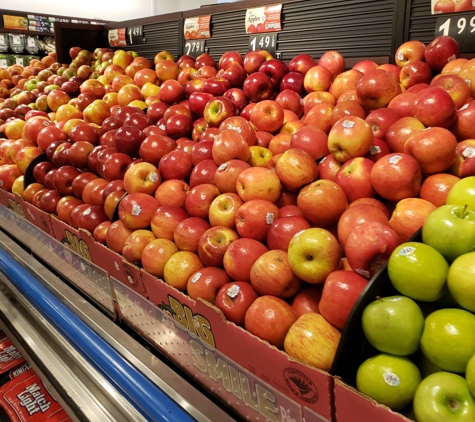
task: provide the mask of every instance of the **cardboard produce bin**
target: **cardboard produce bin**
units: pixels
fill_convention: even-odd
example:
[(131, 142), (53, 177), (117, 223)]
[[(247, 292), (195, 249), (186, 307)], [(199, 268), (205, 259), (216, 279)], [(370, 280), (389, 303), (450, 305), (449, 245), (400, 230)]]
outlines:
[[(179, 332), (186, 333), (185, 350), (191, 347), (192, 364), (184, 369), (192, 374), (197, 370), (203, 374), (202, 380), (209, 382), (209, 378), (218, 380), (216, 385), (203, 384), (209, 388), (213, 387), (218, 396), (229, 388), (227, 377), (233, 374), (233, 362), (256, 378), (255, 383), (263, 382), (278, 391), (287, 401), (286, 406), (281, 406), (274, 400), (274, 408), (268, 403), (275, 417), (266, 416), (256, 401), (255, 408), (269, 420), (300, 420), (305, 417), (306, 422), (324, 422), (333, 420), (333, 377), (329, 374), (306, 365), (293, 359), (286, 354), (232, 323), (228, 322), (218, 308), (204, 301), (196, 301), (162, 281), (142, 270), (142, 279), (150, 301), (149, 306), (156, 305), (161, 312), (170, 316), (170, 325), (177, 327)], [(181, 360), (173, 348), (167, 347), (162, 336), (156, 335), (148, 324), (142, 323), (142, 316), (137, 317), (131, 312), (126, 311), (121, 315), (126, 320), (154, 344), (179, 364)], [(149, 308), (148, 315), (155, 315)], [(118, 297), (119, 308), (123, 308)], [(294, 417), (296, 413), (300, 415), (298, 419)], [(246, 406), (254, 406), (247, 402)]]

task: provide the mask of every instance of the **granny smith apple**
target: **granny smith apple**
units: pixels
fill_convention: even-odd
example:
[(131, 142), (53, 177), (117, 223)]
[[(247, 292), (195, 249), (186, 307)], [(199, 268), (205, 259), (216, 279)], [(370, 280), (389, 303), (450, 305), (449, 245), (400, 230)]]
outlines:
[(470, 359), (467, 365), (465, 373), (465, 378), (468, 384), (468, 386), (473, 396), (474, 395), (475, 397), (475, 353)]
[(468, 210), (466, 206), (454, 205), (444, 205), (433, 211), (426, 219), (422, 228), (422, 239), (424, 243), (431, 246), (437, 250), (450, 262), (454, 261), (457, 257), (464, 254), (475, 250), (475, 212)]
[(432, 363), (443, 370), (458, 373), (464, 373), (468, 362), (475, 352), (475, 316), (466, 310), (449, 308), (435, 311), (426, 318), (421, 339), (421, 350)]
[(458, 304), (462, 307), (472, 312), (475, 312), (475, 252), (471, 252), (460, 256), (451, 264), (448, 275), (447, 284), (450, 292)]
[(468, 209), (475, 212), (475, 176), (471, 176), (462, 179), (453, 185), (449, 192), (448, 196), (446, 200), (446, 204), (462, 205), (461, 206), (467, 205)]
[(381, 352), (389, 353), (400, 356), (407, 356), (414, 353), (418, 350), (420, 339), (424, 326), (424, 317), (422, 312), (418, 305), (410, 298), (403, 296), (392, 296), (390, 297), (380, 298), (368, 305), (364, 310), (362, 316), (362, 326), (366, 337), (372, 346)]
[(445, 259), (437, 250), (432, 247), (419, 242), (408, 242), (402, 244), (395, 249), (391, 255), (388, 262), (388, 273), (390, 280), (393, 285), (400, 293), (413, 299), (428, 302), (432, 302), (437, 300), (443, 296), (449, 266)]
[(471, 422), (475, 421), (475, 401), (469, 390), (466, 380), (462, 377), (456, 374), (445, 372), (440, 372), (430, 375), (421, 382), (415, 394), (413, 403), (415, 416), (418, 422)]
[(419, 370), (413, 362), (405, 357), (395, 356), (387, 354), (379, 354), (364, 361), (358, 369), (356, 382), (358, 390), (372, 398), (380, 403), (385, 405), (396, 411), (400, 410), (412, 401), (416, 390), (421, 380), (421, 376)]

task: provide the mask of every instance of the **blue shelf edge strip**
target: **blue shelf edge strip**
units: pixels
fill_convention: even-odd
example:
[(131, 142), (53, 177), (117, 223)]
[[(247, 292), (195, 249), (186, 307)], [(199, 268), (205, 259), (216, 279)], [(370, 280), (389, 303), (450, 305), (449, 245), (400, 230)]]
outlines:
[(67, 306), (62, 303), (45, 287), (7, 253), (0, 248), (0, 270), (12, 283), (59, 332), (85, 357), (92, 363), (102, 375), (123, 394), (144, 416), (152, 421), (179, 422), (194, 421), (194, 419), (174, 401), (134, 367), (122, 356), (71, 311)]

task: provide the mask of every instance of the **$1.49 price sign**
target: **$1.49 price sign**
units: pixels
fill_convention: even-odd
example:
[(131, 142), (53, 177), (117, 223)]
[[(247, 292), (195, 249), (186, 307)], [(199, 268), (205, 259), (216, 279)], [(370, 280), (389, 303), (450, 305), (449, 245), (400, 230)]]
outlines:
[(204, 53), (205, 53), (205, 41), (206, 40), (203, 39), (199, 40), (191, 40), (185, 41), (184, 50), (184, 54), (189, 55), (195, 58)]
[(470, 14), (460, 14), (448, 16), (441, 16), (437, 18), (435, 32), (436, 37), (443, 35), (450, 36), (457, 40), (460, 46), (461, 52), (470, 52), (475, 50), (475, 13)]
[(268, 51), (271, 55), (275, 57), (276, 55), (277, 37), (277, 33), (265, 33), (261, 34), (254, 34), (250, 35), (249, 47), (249, 51), (264, 50)]

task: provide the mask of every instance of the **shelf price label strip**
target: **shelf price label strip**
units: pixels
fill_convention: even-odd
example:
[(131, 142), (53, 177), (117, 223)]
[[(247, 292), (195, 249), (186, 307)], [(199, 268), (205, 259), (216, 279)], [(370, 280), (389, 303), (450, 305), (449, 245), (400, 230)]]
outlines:
[[(233, 408), (242, 416), (251, 421), (266, 420), (272, 422), (302, 422), (302, 410), (301, 406), (216, 349), (213, 341), (210, 340), (210, 328), (202, 315), (188, 315), (190, 310), (184, 310), (183, 314), (188, 316), (192, 321), (184, 321), (175, 310), (182, 306), (176, 299), (173, 306), (163, 304), (159, 308), (123, 284), (112, 278), (112, 283), (122, 319), (165, 354), (212, 393), (218, 396), (229, 406)], [(310, 411), (305, 422), (329, 422)], [(186, 328), (192, 326), (193, 330)]]
[(61, 334), (96, 367), (99, 372), (113, 385), (145, 416), (155, 421), (180, 422), (192, 421), (191, 417), (176, 403), (126, 360), (111, 346), (89, 327), (65, 305), (61, 302), (32, 276), (28, 271), (15, 261), (4, 251), (0, 249), (0, 272), (6, 276), (12, 283)]

